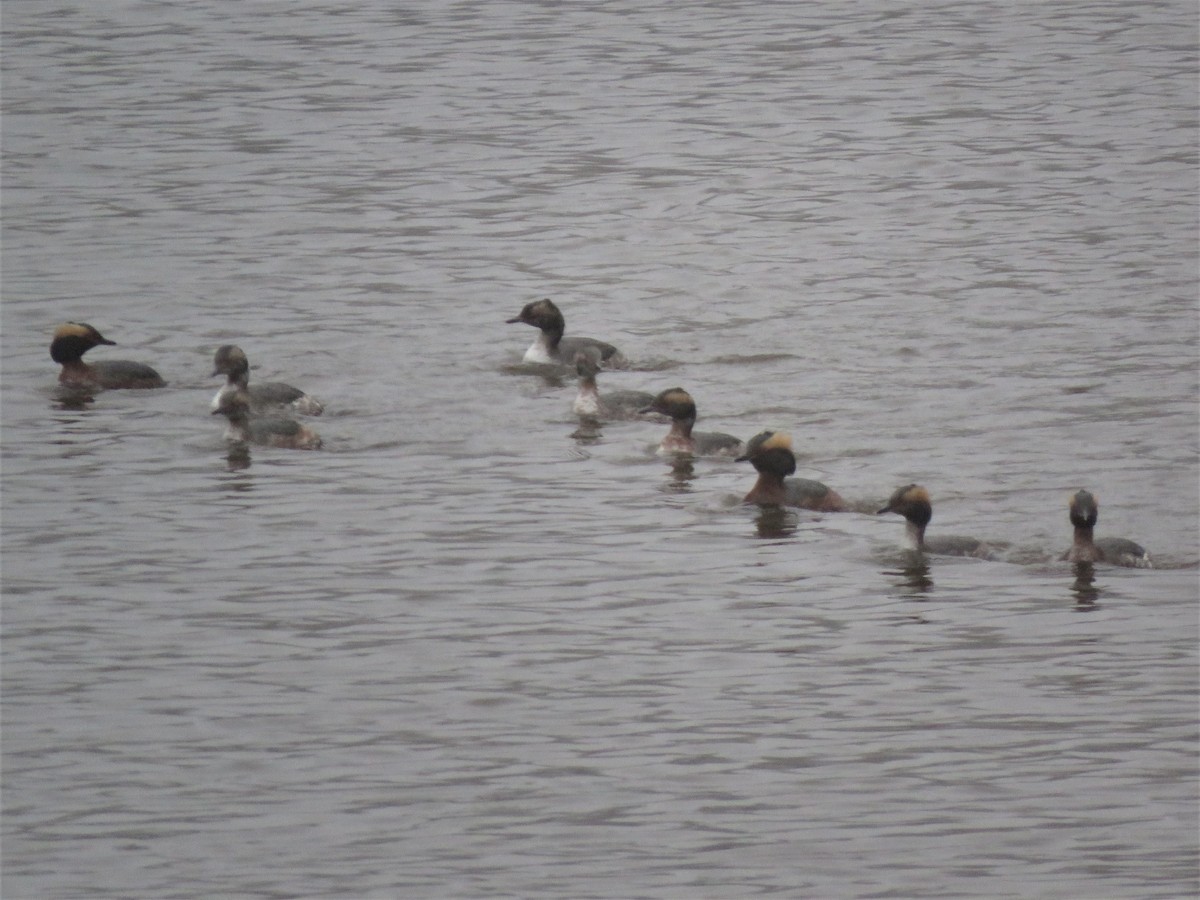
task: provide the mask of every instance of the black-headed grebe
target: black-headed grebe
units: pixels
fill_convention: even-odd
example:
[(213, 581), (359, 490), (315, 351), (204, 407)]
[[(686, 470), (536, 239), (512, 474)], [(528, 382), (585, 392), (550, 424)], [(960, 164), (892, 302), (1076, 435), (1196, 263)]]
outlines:
[(507, 323), (524, 323), (539, 328), (540, 334), (523, 356), (525, 362), (532, 363), (569, 366), (574, 365), (575, 353), (593, 347), (599, 352), (601, 361), (609, 367), (616, 368), (626, 364), (626, 360), (612, 344), (586, 337), (564, 337), (565, 320), (557, 306), (549, 298), (526, 304), (517, 317), (509, 319)]
[(233, 390), (222, 390), (217, 396), (213, 415), (220, 414), (226, 416), (230, 424), (225, 436), (230, 443), (250, 443), (279, 448), (309, 450), (319, 449), (322, 445), (321, 437), (313, 430), (291, 419), (281, 415), (257, 417), (251, 417), (251, 401), (245, 389), (237, 388)]
[(265, 382), (249, 385), (249, 364), (245, 353), (237, 345), (223, 345), (215, 351), (213, 376), (224, 374), (227, 378), (227, 382), (213, 399), (212, 408), (216, 411), (222, 393), (243, 389), (247, 390), (253, 413), (289, 408), (299, 414), (316, 416), (323, 412), (323, 403), (297, 388), (282, 382)]
[(884, 507), (878, 510), (877, 515), (892, 512), (902, 515), (906, 521), (906, 530), (912, 549), (918, 552), (936, 555), (970, 556), (980, 558), (988, 558), (990, 554), (984, 543), (971, 537), (941, 536), (929, 540), (925, 539), (925, 530), (932, 517), (932, 508), (929, 492), (918, 484), (909, 484), (895, 490)]
[(758, 479), (743, 501), (763, 505), (791, 506), (820, 511), (844, 511), (845, 503), (838, 493), (818, 481), (800, 478), (786, 478), (795, 472), (796, 464), (790, 436), (782, 432), (763, 431), (749, 440), (744, 454), (738, 457), (737, 461), (750, 461), (758, 472)]
[(65, 384), (115, 389), (143, 389), (164, 387), (165, 381), (152, 367), (141, 363), (124, 360), (104, 360), (89, 364), (83, 362), (82, 355), (97, 345), (116, 345), (114, 341), (104, 338), (91, 324), (68, 322), (57, 326), (50, 347), (51, 358), (62, 366), (59, 381)]
[(643, 408), (654, 402), (654, 395), (643, 391), (623, 390), (599, 393), (596, 380), (600, 367), (600, 352), (595, 348), (588, 348), (575, 353), (576, 370), (579, 377), (578, 392), (573, 403), (573, 411), (581, 417), (597, 419), (636, 418)]
[(744, 442), (738, 438), (728, 434), (716, 432), (692, 432), (697, 416), (696, 406), (690, 393), (676, 386), (659, 393), (649, 405), (642, 409), (642, 413), (657, 412), (672, 419), (671, 429), (658, 446), (657, 452), (664, 455), (721, 456), (736, 458), (745, 447)]
[(1062, 558), (1072, 562), (1095, 562), (1102, 561), (1126, 567), (1151, 568), (1152, 562), (1149, 553), (1140, 545), (1130, 540), (1121, 538), (1102, 538), (1096, 541), (1093, 537), (1093, 531), (1098, 518), (1098, 503), (1093, 495), (1085, 490), (1080, 490), (1069, 499), (1069, 517), (1074, 529), (1073, 544)]

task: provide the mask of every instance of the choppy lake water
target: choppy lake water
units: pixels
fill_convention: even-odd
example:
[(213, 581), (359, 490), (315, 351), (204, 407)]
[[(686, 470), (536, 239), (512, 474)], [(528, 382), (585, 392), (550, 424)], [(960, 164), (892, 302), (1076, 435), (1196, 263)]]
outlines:
[[(6, 3), (3, 12), (3, 706), (3, 892), (5, 897), (1180, 897), (1198, 892), (1198, 699), (1197, 10), (1193, 2), (895, 3), (222, 3)], [(569, 330), (617, 342), (634, 366), (601, 375), (601, 389), (686, 387), (698, 400), (701, 430), (792, 432), (802, 474), (833, 485), (859, 512), (773, 514), (738, 503), (754, 480), (748, 464), (706, 460), (675, 469), (650, 452), (665, 427), (648, 421), (582, 426), (570, 410), (575, 384), (519, 364), (534, 330), (504, 321), (543, 295), (560, 303)], [(252, 449), (248, 465), (229, 454), (210, 411), (212, 351), (238, 342), (265, 379), (293, 380), (325, 400), (320, 453)], [(57, 403), (49, 334), (64, 319), (88, 321), (120, 344), (90, 356), (148, 361), (171, 382), (163, 391), (102, 393), (80, 409)], [(998, 560), (905, 559), (900, 518), (865, 514), (909, 480), (934, 494), (932, 534), (969, 531), (1004, 548)], [(1082, 486), (1100, 497), (1099, 533), (1139, 539), (1160, 565), (1149, 572), (1099, 566), (1088, 580), (1057, 559), (1071, 540), (1065, 500)]]

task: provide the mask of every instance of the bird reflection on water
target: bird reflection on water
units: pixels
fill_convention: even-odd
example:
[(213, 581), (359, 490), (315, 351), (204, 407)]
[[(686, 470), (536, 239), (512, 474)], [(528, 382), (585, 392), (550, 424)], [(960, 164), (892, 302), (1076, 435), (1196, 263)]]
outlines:
[(571, 433), (570, 437), (582, 446), (598, 444), (602, 437), (603, 426), (599, 420), (588, 417), (580, 417), (578, 428)]
[(901, 565), (894, 569), (885, 569), (882, 573), (890, 579), (893, 586), (899, 589), (902, 594), (913, 599), (924, 599), (924, 595), (931, 593), (934, 587), (934, 582), (930, 574), (930, 568), (924, 555), (917, 552), (905, 552)]
[(90, 385), (74, 383), (60, 383), (55, 386), (53, 400), (59, 410), (80, 411), (88, 408), (95, 398), (95, 390)]
[(670, 480), (663, 486), (663, 490), (668, 493), (691, 493), (695, 472), (694, 460), (689, 457), (675, 457), (670, 460)]
[(251, 464), (251, 457), (249, 448), (247, 444), (240, 442), (230, 444), (226, 458), (228, 470), (232, 472), (248, 469)]
[(775, 505), (760, 506), (755, 519), (757, 536), (761, 538), (773, 539), (791, 536), (797, 530), (799, 518), (795, 512), (787, 507)]
[(1075, 599), (1076, 607), (1079, 611), (1090, 611), (1098, 607), (1098, 601), (1101, 591), (1095, 584), (1095, 571), (1093, 562), (1075, 562), (1074, 567), (1075, 580), (1070, 588)]

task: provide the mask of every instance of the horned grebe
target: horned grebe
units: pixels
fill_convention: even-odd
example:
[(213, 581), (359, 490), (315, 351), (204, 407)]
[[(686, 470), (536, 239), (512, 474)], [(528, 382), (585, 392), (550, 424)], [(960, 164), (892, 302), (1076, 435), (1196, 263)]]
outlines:
[(877, 514), (892, 512), (902, 515), (906, 520), (906, 531), (913, 549), (918, 552), (936, 555), (970, 556), (980, 558), (989, 558), (990, 554), (984, 543), (971, 537), (942, 536), (929, 540), (925, 539), (925, 529), (932, 517), (932, 510), (929, 492), (918, 484), (908, 484), (896, 490), (883, 508), (878, 510)]
[(223, 345), (215, 351), (213, 376), (223, 374), (227, 376), (227, 382), (212, 400), (212, 408), (216, 411), (222, 393), (243, 389), (247, 390), (253, 412), (263, 412), (286, 407), (299, 414), (316, 416), (323, 412), (323, 403), (297, 388), (282, 382), (268, 382), (249, 384), (249, 364), (245, 353), (237, 345)]
[(668, 416), (672, 421), (671, 428), (659, 445), (657, 452), (664, 455), (677, 454), (696, 456), (714, 456), (737, 457), (745, 447), (744, 442), (738, 438), (728, 434), (716, 432), (692, 432), (697, 416), (696, 406), (690, 394), (681, 388), (675, 387), (659, 393), (649, 405), (642, 409), (643, 413), (655, 412)]
[(626, 390), (599, 393), (596, 380), (600, 367), (600, 354), (597, 348), (591, 347), (577, 352), (575, 356), (576, 371), (579, 377), (578, 392), (573, 403), (573, 410), (578, 416), (596, 419), (636, 418), (643, 408), (654, 402), (654, 395), (644, 391)]
[(524, 362), (567, 366), (573, 365), (576, 352), (594, 347), (599, 353), (602, 361), (610, 368), (618, 368), (627, 364), (625, 359), (613, 344), (586, 337), (564, 337), (565, 320), (557, 306), (549, 298), (526, 304), (517, 317), (509, 319), (507, 323), (525, 323), (541, 329), (539, 335), (523, 356)]
[(241, 388), (222, 390), (216, 397), (217, 406), (212, 411), (212, 415), (223, 414), (230, 422), (225, 436), (227, 441), (238, 444), (250, 443), (279, 448), (310, 450), (320, 449), (323, 441), (315, 431), (285, 416), (251, 417), (251, 402), (247, 392)]
[(152, 367), (141, 363), (125, 360), (102, 360), (88, 365), (82, 361), (83, 354), (97, 345), (116, 345), (114, 341), (104, 338), (91, 324), (68, 322), (56, 327), (50, 347), (51, 358), (62, 366), (58, 382), (70, 385), (89, 386), (111, 389), (142, 389), (163, 387), (166, 383)]
[(1109, 538), (1093, 539), (1093, 531), (1098, 518), (1098, 503), (1093, 495), (1085, 490), (1081, 490), (1069, 499), (1069, 517), (1074, 529), (1073, 543), (1062, 559), (1074, 562), (1094, 562), (1103, 561), (1126, 567), (1151, 568), (1152, 563), (1149, 553), (1140, 545), (1130, 540), (1121, 538)]
[(791, 506), (821, 511), (844, 511), (845, 503), (838, 493), (818, 481), (800, 478), (785, 478), (795, 473), (796, 465), (790, 436), (782, 432), (763, 431), (747, 442), (745, 452), (736, 461), (750, 461), (759, 474), (755, 484), (743, 502), (765, 505)]

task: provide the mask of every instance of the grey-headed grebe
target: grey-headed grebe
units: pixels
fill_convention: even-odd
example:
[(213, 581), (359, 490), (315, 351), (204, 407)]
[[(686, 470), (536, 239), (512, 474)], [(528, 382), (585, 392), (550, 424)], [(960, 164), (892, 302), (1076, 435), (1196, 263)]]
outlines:
[(795, 472), (796, 464), (790, 436), (781, 432), (764, 431), (747, 441), (745, 453), (738, 457), (736, 461), (750, 461), (758, 472), (758, 478), (754, 486), (746, 496), (744, 502), (766, 505), (792, 506), (820, 511), (844, 511), (845, 503), (838, 493), (818, 481), (800, 478), (786, 478)]
[(239, 387), (232, 390), (222, 390), (217, 396), (213, 415), (220, 414), (226, 416), (229, 422), (226, 439), (232, 443), (250, 443), (279, 448), (310, 450), (320, 449), (323, 441), (315, 431), (285, 416), (278, 415), (258, 417), (251, 417), (251, 402), (247, 391)]
[(59, 381), (65, 384), (114, 389), (143, 389), (164, 387), (165, 381), (152, 367), (141, 363), (125, 360), (103, 360), (88, 364), (83, 362), (82, 355), (92, 348), (101, 345), (116, 345), (114, 341), (104, 338), (91, 324), (68, 322), (57, 326), (50, 347), (51, 358), (62, 366)]
[(323, 411), (323, 403), (297, 388), (282, 382), (265, 382), (249, 385), (249, 364), (245, 353), (237, 345), (222, 345), (214, 354), (213, 376), (224, 374), (227, 378), (227, 382), (213, 399), (212, 408), (216, 411), (222, 393), (245, 389), (248, 393), (252, 411), (257, 413), (286, 408), (303, 415), (320, 415)]
[(642, 413), (657, 412), (672, 419), (671, 428), (659, 445), (657, 452), (665, 455), (676, 454), (698, 456), (716, 456), (737, 457), (745, 447), (744, 441), (731, 435), (717, 432), (692, 432), (697, 416), (696, 406), (690, 393), (676, 386), (659, 393), (649, 405), (642, 409)]
[(586, 337), (564, 337), (565, 320), (557, 306), (549, 298), (527, 304), (516, 317), (509, 319), (507, 323), (524, 323), (539, 328), (540, 334), (523, 356), (524, 362), (568, 366), (574, 365), (575, 353), (593, 347), (599, 352), (602, 362), (613, 368), (625, 366), (626, 360), (613, 344)]
[(644, 391), (622, 390), (599, 393), (596, 378), (600, 368), (600, 351), (596, 348), (590, 347), (575, 354), (576, 371), (579, 377), (578, 392), (573, 403), (573, 410), (578, 416), (596, 419), (637, 418), (641, 410), (654, 402), (654, 395)]
[(1062, 558), (1072, 562), (1094, 562), (1103, 561), (1126, 567), (1151, 568), (1152, 562), (1149, 553), (1140, 545), (1130, 540), (1121, 538), (1102, 538), (1096, 541), (1093, 537), (1093, 530), (1098, 518), (1098, 503), (1093, 495), (1085, 490), (1080, 490), (1069, 499), (1069, 517), (1074, 529), (1073, 544)]
[(970, 556), (980, 558), (988, 558), (991, 554), (983, 542), (970, 537), (942, 536), (927, 540), (925, 536), (925, 530), (932, 517), (932, 508), (929, 492), (918, 484), (909, 484), (895, 490), (884, 507), (878, 510), (877, 515), (892, 512), (902, 515), (906, 521), (906, 530), (912, 549), (918, 552), (936, 555)]

